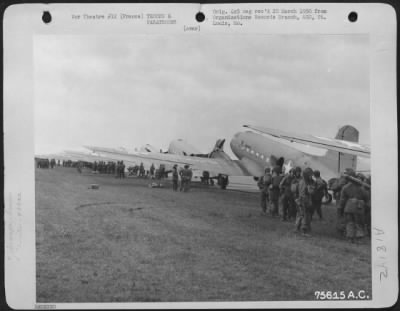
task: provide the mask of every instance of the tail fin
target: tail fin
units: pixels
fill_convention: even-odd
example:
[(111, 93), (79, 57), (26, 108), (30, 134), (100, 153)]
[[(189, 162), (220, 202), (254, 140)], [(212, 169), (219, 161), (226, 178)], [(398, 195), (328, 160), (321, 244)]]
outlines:
[[(329, 151), (326, 157), (328, 161), (327, 162), (332, 170), (338, 172), (338, 173), (343, 172), (347, 168), (351, 168), (356, 170), (357, 164), (357, 156), (352, 155), (335, 151)], [(348, 141), (351, 142), (358, 142), (359, 138), (359, 131), (354, 127), (350, 125), (345, 125), (339, 129), (335, 139)]]

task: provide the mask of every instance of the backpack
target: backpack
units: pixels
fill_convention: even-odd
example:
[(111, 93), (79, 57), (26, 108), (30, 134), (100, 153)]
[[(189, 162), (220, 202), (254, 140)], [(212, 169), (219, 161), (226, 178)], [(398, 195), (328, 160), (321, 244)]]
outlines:
[(360, 200), (356, 198), (352, 198), (347, 200), (344, 211), (346, 213), (364, 213), (364, 210), (365, 204), (363, 200)]

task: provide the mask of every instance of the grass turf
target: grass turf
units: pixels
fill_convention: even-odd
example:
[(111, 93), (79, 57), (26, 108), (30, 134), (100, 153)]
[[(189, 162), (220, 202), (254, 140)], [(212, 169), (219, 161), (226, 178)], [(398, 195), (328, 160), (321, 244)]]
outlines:
[[(349, 244), (338, 236), (335, 229), (335, 205), (323, 207), (325, 222), (313, 221), (313, 237), (303, 238), (292, 233), (295, 225), (260, 215), (258, 194), (199, 187), (195, 186), (187, 193), (173, 192), (167, 180), (164, 188), (148, 188), (149, 181), (133, 178), (120, 180), (108, 175), (93, 175), (85, 170), (82, 175), (72, 168), (56, 167), (52, 170), (36, 170), (36, 218), (37, 302), (127, 302), (170, 301), (232, 301), (313, 300), (315, 290), (351, 291), (365, 290), (371, 298), (371, 285), (370, 239), (359, 245)], [(88, 189), (89, 185), (95, 183), (101, 185), (99, 190)]]

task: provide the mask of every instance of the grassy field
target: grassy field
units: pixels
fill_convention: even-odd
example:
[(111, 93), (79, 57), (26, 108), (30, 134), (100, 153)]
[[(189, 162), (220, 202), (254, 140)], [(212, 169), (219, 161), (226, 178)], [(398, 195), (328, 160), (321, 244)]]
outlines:
[[(315, 290), (357, 291), (364, 290), (371, 296), (370, 240), (360, 245), (352, 245), (338, 237), (335, 230), (335, 205), (324, 207), (325, 223), (313, 221), (313, 237), (304, 238), (292, 233), (295, 225), (260, 215), (258, 194), (195, 187), (188, 193), (173, 192), (169, 184), (164, 188), (147, 188), (148, 181), (134, 178), (119, 180), (111, 176), (93, 175), (86, 170), (80, 175), (75, 169), (58, 167), (52, 170), (36, 170), (36, 218), (37, 302), (120, 302), (175, 301), (232, 301), (313, 300)], [(99, 190), (87, 189), (92, 182), (101, 185)]]

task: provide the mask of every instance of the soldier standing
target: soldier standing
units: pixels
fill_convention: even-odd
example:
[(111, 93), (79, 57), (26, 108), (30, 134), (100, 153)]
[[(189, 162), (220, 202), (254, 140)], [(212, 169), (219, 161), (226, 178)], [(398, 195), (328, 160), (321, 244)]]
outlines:
[(80, 174), (82, 173), (81, 167), (82, 169), (82, 164), (79, 160), (77, 164), (77, 169)]
[(351, 173), (352, 169), (345, 169), (345, 172), (341, 174), (340, 178), (335, 179), (331, 186), (331, 188), (334, 194), (336, 206), (337, 208), (337, 221), (336, 228), (339, 233), (343, 235), (345, 235), (346, 224), (344, 212), (344, 208), (341, 208), (340, 202), (341, 196), (341, 192), (343, 188), (346, 184), (347, 183), (347, 179), (345, 174)]
[(123, 161), (121, 161), (120, 175), (121, 177), (120, 176), (121, 180), (123, 178), (125, 178), (125, 163), (124, 165)]
[(189, 190), (190, 186), (190, 182), (193, 174), (191, 168), (190, 170), (189, 165), (186, 164), (181, 172), (181, 189), (179, 190), (186, 192)]
[(294, 178), (294, 169), (291, 169), (288, 174), (285, 175), (282, 179), (279, 186), (281, 193), (282, 193), (281, 198), (281, 212), (280, 212), (282, 219), (280, 220), (285, 221), (286, 221), (292, 217), (292, 211), (294, 207), (294, 197), (292, 192), (291, 189), (292, 182)]
[(155, 167), (153, 163), (152, 163), (150, 167), (150, 176), (153, 180), (154, 177)]
[(266, 169), (265, 167), (264, 175), (260, 177), (258, 182), (258, 186), (260, 189), (260, 202), (263, 215), (264, 214), (266, 214), (268, 206), (269, 200), (269, 187), (272, 181), (271, 170), (268, 166)]
[(297, 207), (296, 200), (298, 197), (298, 186), (301, 179), (301, 175), (302, 171), (300, 167), (296, 167), (294, 170), (294, 174), (293, 179), (290, 186), (293, 199), (294, 203), (291, 210), (289, 211), (289, 215), (290, 213), (292, 219), (296, 220), (297, 211)]
[(173, 166), (172, 175), (173, 191), (177, 191), (178, 189), (178, 182), (179, 176), (177, 168), (177, 164), (176, 164)]
[(139, 177), (144, 177), (144, 174), (145, 172), (143, 163), (140, 163), (139, 172)]
[(315, 187), (312, 177), (313, 172), (311, 168), (306, 168), (303, 172), (303, 177), (300, 181), (298, 185), (298, 196), (296, 200), (297, 208), (296, 228), (296, 232), (301, 232), (305, 236), (309, 236), (309, 232), (311, 231), (311, 216), (310, 214), (312, 206), (311, 195), (312, 197)]
[(279, 202), (280, 190), (279, 186), (282, 178), (280, 174), (280, 168), (277, 166), (275, 166), (272, 172), (272, 178), (271, 183), (269, 186), (269, 197), (271, 205), (271, 213), (273, 217), (279, 217)]
[(320, 221), (321, 220), (323, 219), (321, 207), (322, 205), (322, 198), (328, 194), (327, 185), (326, 181), (321, 178), (320, 176), (320, 172), (316, 169), (313, 174), (315, 178), (315, 189), (314, 193), (312, 197), (312, 201), (311, 220), (315, 211), (319, 217)]
[[(365, 235), (364, 227), (365, 225), (365, 206), (369, 199), (368, 194), (362, 187), (350, 178), (348, 178), (348, 182), (343, 188), (341, 192), (340, 204), (340, 208), (344, 211), (346, 227), (345, 231), (346, 233), (346, 237), (349, 241), (353, 243), (362, 239)], [(355, 178), (356, 176), (354, 170), (347, 170), (347, 176)]]

